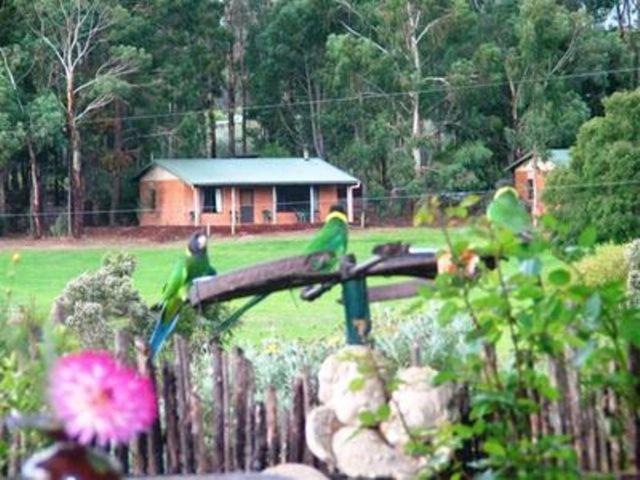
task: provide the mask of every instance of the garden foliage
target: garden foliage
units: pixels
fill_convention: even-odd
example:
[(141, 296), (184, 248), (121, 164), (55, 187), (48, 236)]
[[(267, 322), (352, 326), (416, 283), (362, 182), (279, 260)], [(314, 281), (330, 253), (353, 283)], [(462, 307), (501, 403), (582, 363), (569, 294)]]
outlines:
[(135, 334), (144, 334), (151, 323), (151, 313), (133, 285), (132, 277), (136, 266), (136, 260), (132, 255), (119, 253), (105, 256), (102, 266), (94, 272), (87, 272), (70, 281), (56, 301), (55, 316), (77, 334), (83, 346), (93, 348), (113, 348), (115, 331), (120, 328), (128, 328)]
[[(437, 440), (413, 432), (412, 452), (428, 455), (436, 443), (447, 441), (458, 447), (471, 440), (480, 444), (483, 458), (471, 464), (458, 463), (452, 466), (451, 475), (483, 474), (483, 478), (581, 478), (578, 461), (570, 437), (536, 431), (532, 420), (545, 402), (556, 400), (567, 393), (556, 388), (548, 372), (550, 363), (562, 362), (578, 368), (582, 389), (594, 391), (608, 390), (616, 393), (623, 403), (616, 415), (626, 417), (634, 415), (639, 405), (636, 379), (629, 368), (629, 352), (640, 345), (639, 311), (629, 303), (624, 280), (619, 278), (607, 283), (584, 281), (574, 262), (593, 250), (597, 235), (595, 229), (588, 227), (579, 234), (577, 244), (569, 247), (557, 241), (562, 224), (548, 216), (542, 219), (543, 228), (524, 239), (508, 230), (491, 225), (483, 218), (477, 222), (469, 239), (452, 241), (448, 234), (447, 222), (466, 216), (474, 199), (465, 200), (457, 207), (441, 208), (436, 198), (418, 214), (418, 221), (440, 224), (447, 238), (447, 247), (459, 269), (453, 273), (442, 273), (425, 293), (426, 303), (439, 305), (438, 318), (439, 325), (448, 325), (462, 314), (471, 320), (471, 328), (465, 337), (467, 342), (480, 342), (481, 348), (450, 359), (437, 378), (438, 382), (454, 381), (467, 386), (471, 403), (468, 421), (438, 432)], [(462, 264), (465, 252), (470, 249), (495, 259), (495, 268), (482, 268), (476, 275), (468, 276)], [(613, 428), (610, 435), (623, 435), (622, 429)], [(617, 418), (618, 425), (623, 425), (627, 418)], [(636, 259), (638, 248), (630, 250)]]
[(586, 256), (576, 263), (576, 267), (581, 275), (581, 281), (588, 285), (603, 285), (612, 282), (623, 282), (626, 280), (628, 271), (627, 261), (625, 253), (627, 247), (624, 245), (604, 244), (596, 247), (592, 254)]
[[(65, 335), (63, 326), (53, 325), (37, 315), (33, 308), (16, 304), (13, 299), (12, 285), (15, 278), (20, 260), (20, 254), (13, 254), (7, 273), (7, 287), (0, 292), (0, 421), (10, 414), (21, 413), (32, 414), (42, 412), (44, 404), (44, 393), (43, 388), (47, 367), (57, 352), (71, 349), (76, 346), (72, 339)], [(4, 471), (8, 457), (9, 446), (5, 442), (6, 438), (0, 434), (0, 472)], [(38, 445), (44, 439), (36, 432), (28, 432), (20, 448)], [(17, 455), (24, 455), (27, 451), (17, 451)], [(0, 423), (0, 433), (4, 427)]]
[(590, 225), (597, 227), (599, 240), (627, 241), (640, 236), (640, 205), (638, 198), (640, 175), (640, 90), (616, 93), (604, 100), (604, 116), (596, 117), (585, 123), (579, 130), (575, 146), (571, 150), (572, 159), (568, 168), (557, 169), (551, 173), (545, 189), (544, 200), (553, 214), (566, 225), (568, 237), (575, 239), (583, 229)]

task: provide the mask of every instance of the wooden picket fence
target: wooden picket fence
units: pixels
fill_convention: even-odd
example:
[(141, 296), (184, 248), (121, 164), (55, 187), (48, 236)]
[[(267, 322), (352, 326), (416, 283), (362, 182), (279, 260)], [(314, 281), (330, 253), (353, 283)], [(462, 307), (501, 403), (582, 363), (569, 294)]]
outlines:
[[(194, 392), (194, 382), (188, 343), (177, 335), (173, 343), (173, 361), (163, 362), (157, 371), (149, 357), (147, 345), (139, 340), (134, 341), (126, 332), (118, 332), (116, 339), (116, 354), (124, 362), (135, 362), (140, 372), (151, 376), (155, 380), (160, 415), (150, 432), (140, 436), (128, 445), (111, 449), (128, 475), (196, 474), (255, 471), (284, 462), (304, 463), (330, 474), (333, 468), (316, 460), (307, 447), (305, 439), (305, 416), (317, 402), (315, 382), (304, 369), (292, 381), (292, 398), (289, 404), (281, 405), (275, 388), (269, 387), (258, 400), (253, 367), (240, 349), (234, 348), (228, 353), (217, 346), (213, 346), (213, 390), (208, 403), (214, 408), (205, 416), (202, 399)], [(632, 416), (621, 411), (621, 401), (610, 391), (589, 392), (582, 387), (577, 372), (565, 358), (559, 358), (549, 364), (550, 377), (562, 395), (557, 401), (541, 400), (540, 412), (531, 416), (531, 430), (534, 437), (551, 434), (566, 435), (572, 439), (582, 471), (634, 478), (637, 455), (636, 429)], [(29, 451), (28, 438), (15, 430), (9, 438), (9, 463), (5, 472), (9, 478), (18, 478), (23, 452)], [(482, 457), (478, 442), (470, 442), (459, 452), (460, 458), (465, 463)], [(468, 401), (463, 397), (460, 406), (463, 422), (468, 414)], [(419, 346), (415, 345), (411, 363), (420, 364)]]
[[(165, 361), (157, 373), (148, 356), (146, 347), (142, 342), (136, 341), (138, 370), (155, 378), (160, 415), (150, 433), (141, 436), (129, 446), (117, 449), (115, 453), (126, 472), (135, 475), (183, 474), (194, 473), (200, 474), (245, 471), (259, 471), (267, 467), (285, 462), (298, 462), (325, 469), (314, 458), (306, 446), (304, 430), (306, 414), (315, 402), (315, 389), (308, 374), (302, 372), (293, 380), (291, 405), (286, 408), (280, 407), (276, 389), (271, 387), (263, 394), (264, 401), (256, 400), (255, 376), (253, 367), (238, 347), (227, 353), (217, 346), (213, 346), (213, 385), (210, 418), (205, 419), (202, 400), (194, 391), (189, 346), (183, 338), (176, 336), (174, 342), (174, 360), (171, 364)], [(128, 351), (128, 337), (126, 333), (118, 333), (117, 355)]]

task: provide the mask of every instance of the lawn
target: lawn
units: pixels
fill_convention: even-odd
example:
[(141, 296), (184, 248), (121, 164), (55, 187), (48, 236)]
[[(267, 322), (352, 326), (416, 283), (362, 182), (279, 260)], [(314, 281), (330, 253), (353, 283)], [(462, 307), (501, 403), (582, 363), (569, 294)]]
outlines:
[[(51, 303), (68, 281), (83, 272), (97, 269), (104, 254), (110, 251), (126, 250), (138, 258), (138, 267), (134, 277), (135, 285), (145, 299), (151, 302), (155, 300), (174, 262), (182, 253), (184, 245), (176, 243), (150, 246), (134, 245), (127, 247), (101, 246), (75, 246), (44, 249), (36, 246), (20, 250), (5, 247), (0, 250), (0, 265), (8, 272), (11, 256), (18, 250), (20, 254), (20, 261), (17, 266), (15, 277), (10, 285), (6, 275), (0, 276), (0, 287), (12, 287), (14, 301), (24, 303), (34, 303), (40, 313), (45, 314), (49, 311)], [(249, 341), (257, 341), (268, 336), (276, 336), (288, 338), (306, 338), (322, 336), (341, 326), (342, 310), (336, 303), (339, 293), (339, 288), (333, 291), (311, 304), (299, 300), (297, 292), (281, 292), (273, 295), (246, 315), (239, 336)], [(213, 263), (221, 274), (240, 267), (287, 256), (302, 251), (311, 234), (292, 234), (285, 236), (260, 236), (214, 239), (210, 245), (209, 252)], [(440, 247), (443, 243), (440, 231), (424, 228), (404, 228), (398, 229), (355, 230), (350, 236), (350, 249), (361, 260), (367, 258), (374, 246), (382, 243), (399, 240), (423, 247)], [(374, 305), (374, 314), (377, 308), (407, 305), (407, 301)], [(231, 305), (239, 305), (241, 301), (235, 301)]]

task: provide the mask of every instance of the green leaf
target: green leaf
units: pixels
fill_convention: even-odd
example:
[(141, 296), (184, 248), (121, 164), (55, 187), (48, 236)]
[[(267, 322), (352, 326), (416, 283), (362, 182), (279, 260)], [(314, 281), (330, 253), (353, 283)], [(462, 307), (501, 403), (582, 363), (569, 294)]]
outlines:
[(570, 274), (567, 270), (563, 269), (556, 269), (549, 274), (548, 279), (551, 283), (557, 286), (562, 286), (566, 285), (570, 282), (571, 278)]
[(389, 404), (385, 403), (379, 407), (376, 413), (377, 418), (379, 422), (382, 422), (388, 420), (390, 416), (391, 410)]
[(441, 326), (445, 326), (449, 324), (453, 319), (455, 315), (460, 311), (456, 303), (452, 301), (448, 301), (443, 304), (438, 314), (438, 322)]
[(636, 348), (640, 348), (640, 321), (638, 321), (638, 318), (631, 317), (627, 317), (622, 320), (620, 324), (620, 333), (624, 339), (633, 344)]
[(601, 312), (602, 308), (602, 299), (598, 293), (593, 293), (587, 300), (584, 305), (584, 314), (585, 320), (589, 326), (593, 328), (596, 324)]
[(474, 431), (472, 427), (465, 425), (461, 424), (457, 424), (453, 426), (453, 430), (457, 436), (466, 439), (472, 438), (474, 434)]
[(597, 238), (597, 230), (592, 224), (583, 230), (579, 236), (578, 241), (578, 245), (584, 248), (589, 248), (595, 245)]
[(466, 208), (458, 206), (459, 207), (448, 207), (445, 211), (446, 216), (450, 218), (460, 218), (462, 219), (467, 217), (468, 215), (468, 211)]
[(474, 205), (479, 202), (482, 198), (478, 195), (472, 194), (467, 196), (461, 201), (460, 206), (466, 208), (468, 208)]
[(501, 444), (495, 439), (490, 439), (485, 442), (483, 446), (483, 450), (490, 455), (501, 457), (503, 457), (506, 455), (506, 451), (502, 444)]
[(368, 427), (372, 427), (377, 425), (378, 423), (376, 415), (372, 412), (367, 410), (359, 413), (358, 417), (361, 425)]
[(433, 379), (433, 384), (435, 385), (439, 385), (448, 381), (452, 381), (457, 379), (458, 377), (459, 376), (455, 373), (457, 372), (449, 371), (439, 371)]
[(352, 393), (353, 392), (359, 391), (363, 389), (365, 384), (365, 378), (361, 377), (359, 377), (352, 380), (349, 385), (349, 389)]

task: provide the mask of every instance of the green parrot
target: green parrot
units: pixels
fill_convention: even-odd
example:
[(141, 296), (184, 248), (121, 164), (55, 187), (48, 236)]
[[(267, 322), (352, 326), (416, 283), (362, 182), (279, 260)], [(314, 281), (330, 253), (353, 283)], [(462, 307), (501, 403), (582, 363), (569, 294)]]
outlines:
[(498, 189), (487, 209), (487, 216), (492, 224), (505, 228), (517, 235), (526, 235), (530, 232), (532, 227), (530, 215), (520, 201), (517, 192), (513, 187), (508, 186)]
[[(332, 252), (334, 255), (330, 260), (321, 264), (313, 264), (312, 269), (319, 271), (330, 271), (336, 266), (340, 258), (346, 253), (348, 240), (348, 219), (344, 209), (341, 205), (333, 205), (330, 209), (323, 226), (313, 237), (302, 253), (307, 255), (323, 252)], [(245, 312), (265, 299), (269, 293), (255, 295), (223, 322), (222, 327), (225, 330), (234, 325)]]
[(216, 275), (216, 270), (211, 266), (207, 252), (207, 236), (201, 232), (195, 232), (189, 239), (185, 255), (176, 262), (169, 278), (163, 287), (161, 300), (155, 305), (153, 309), (161, 310), (149, 342), (151, 347), (152, 356), (156, 356), (169, 336), (175, 328), (180, 315), (180, 311), (187, 297), (190, 288), (194, 279), (199, 277)]

